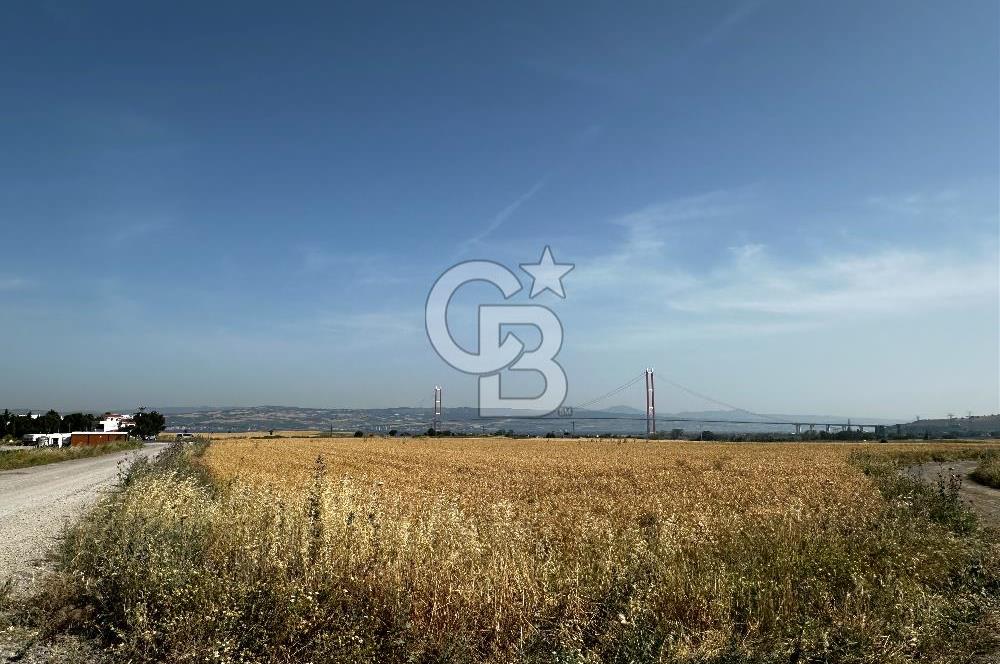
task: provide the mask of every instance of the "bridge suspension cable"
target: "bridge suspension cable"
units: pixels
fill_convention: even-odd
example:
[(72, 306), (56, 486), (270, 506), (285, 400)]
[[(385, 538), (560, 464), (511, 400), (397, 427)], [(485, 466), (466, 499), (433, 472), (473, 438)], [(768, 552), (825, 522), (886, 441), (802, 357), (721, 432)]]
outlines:
[(690, 395), (729, 409), (766, 420), (777, 421), (774, 417), (744, 409), (698, 392), (661, 375), (660, 380)]
[(644, 379), (645, 372), (639, 374), (630, 380), (623, 384), (606, 393), (577, 405), (574, 409), (585, 409), (620, 393)]
[[(677, 389), (690, 395), (730, 410), (752, 416), (766, 421), (777, 422), (781, 420), (772, 416), (748, 410), (735, 405), (707, 395), (690, 388), (660, 374), (660, 380)], [(621, 385), (601, 395), (580, 403), (573, 409), (583, 410), (621, 393), (643, 380), (646, 372), (642, 372)]]

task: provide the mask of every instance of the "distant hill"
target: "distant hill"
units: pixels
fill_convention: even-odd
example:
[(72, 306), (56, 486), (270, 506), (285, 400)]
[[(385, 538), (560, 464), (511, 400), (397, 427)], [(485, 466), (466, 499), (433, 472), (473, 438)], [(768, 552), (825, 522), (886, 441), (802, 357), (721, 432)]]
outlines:
[[(279, 430), (299, 430), (370, 431), (394, 429), (414, 433), (426, 431), (432, 425), (433, 413), (430, 408), (326, 409), (283, 406), (157, 408), (167, 416), (168, 431), (213, 432), (237, 432)], [(636, 434), (645, 432), (645, 419), (642, 411), (629, 406), (620, 405), (603, 410), (577, 410), (563, 418), (540, 417), (531, 413), (508, 411), (497, 417), (480, 418), (478, 409), (467, 407), (445, 408), (442, 430), (491, 433), (500, 430), (513, 430), (520, 433), (544, 434), (549, 432), (606, 433)], [(848, 418), (837, 416), (789, 415), (777, 414), (760, 417), (737, 411), (689, 411), (678, 413), (657, 413), (658, 430), (682, 429), (688, 432), (707, 430), (738, 433), (751, 432), (769, 433), (791, 432), (793, 427), (772, 421), (799, 422), (847, 423)], [(898, 420), (864, 419), (866, 424), (895, 424)], [(737, 423), (745, 419), (752, 423)]]
[(956, 418), (922, 419), (904, 424), (902, 428), (908, 433), (919, 435), (926, 433), (932, 436), (953, 435), (957, 437), (972, 434), (989, 434), (1000, 435), (1000, 414)]
[(623, 405), (618, 405), (606, 409), (600, 412), (619, 414), (639, 415), (640, 416), (644, 414), (643, 410), (629, 406)]

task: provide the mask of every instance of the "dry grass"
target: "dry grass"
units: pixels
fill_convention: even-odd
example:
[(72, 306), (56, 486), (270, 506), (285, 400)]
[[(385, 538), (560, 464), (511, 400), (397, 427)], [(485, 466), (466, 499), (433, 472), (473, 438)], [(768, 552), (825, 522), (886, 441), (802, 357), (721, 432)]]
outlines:
[(315, 430), (274, 430), (273, 434), (270, 433), (271, 430), (258, 430), (260, 431), (238, 432), (231, 433), (217, 432), (210, 433), (202, 435), (204, 438), (214, 440), (241, 439), (254, 439), (265, 438), (271, 436), (286, 438), (305, 438), (314, 437), (326, 432)]
[(442, 498), (469, 515), (479, 515), (503, 504), (520, 520), (548, 524), (561, 523), (568, 518), (633, 519), (642, 513), (670, 518), (680, 528), (700, 523), (716, 531), (774, 517), (807, 520), (850, 497), (852, 506), (850, 514), (834, 513), (853, 520), (876, 513), (880, 503), (877, 490), (859, 469), (847, 463), (848, 446), (750, 445), (597, 440), (417, 439), (342, 438), (235, 441), (218, 442), (209, 447), (203, 462), (216, 478), (244, 482), (284, 493), (300, 494), (312, 484), (317, 459), (322, 459), (326, 475), (334, 484), (375, 492), (380, 502), (397, 503), (401, 514), (419, 515)]
[(118, 493), (67, 538), (60, 580), (43, 604), (82, 610), (62, 623), (90, 626), (138, 661), (636, 661), (961, 661), (979, 646), (977, 631), (995, 617), (1000, 576), (995, 539), (973, 525), (954, 498), (895, 475), (887, 452), (940, 453), (926, 446), (802, 445), (738, 445), (633, 441), (465, 439), (347, 439), (216, 440), (195, 463), (179, 448), (157, 468), (139, 468)]
[[(293, 430), (279, 429), (272, 430), (264, 429), (263, 430), (232, 432), (212, 432), (195, 434), (200, 438), (210, 440), (251, 439), (282, 438), (295, 438), (330, 437), (329, 430), (309, 430), (297, 429)], [(178, 431), (169, 431), (158, 434), (158, 440), (165, 442), (175, 441)], [(354, 433), (341, 431), (336, 434), (340, 436)]]
[(1000, 453), (992, 454), (983, 459), (971, 475), (974, 480), (982, 484), (995, 488), (1000, 489)]
[(20, 450), (0, 450), (0, 470), (10, 470), (36, 466), (84, 458), (89, 458), (141, 447), (141, 442), (135, 441), (130, 441), (122, 443), (111, 443), (100, 445), (82, 447), (44, 448), (27, 447)]

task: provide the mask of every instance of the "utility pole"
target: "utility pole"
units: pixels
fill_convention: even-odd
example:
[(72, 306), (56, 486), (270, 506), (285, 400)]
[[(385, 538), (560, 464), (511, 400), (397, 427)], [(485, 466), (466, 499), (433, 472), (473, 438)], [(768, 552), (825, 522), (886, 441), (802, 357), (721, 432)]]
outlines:
[(655, 417), (655, 398), (654, 373), (652, 368), (645, 369), (646, 391), (646, 411), (647, 437), (650, 438), (654, 437), (656, 432)]

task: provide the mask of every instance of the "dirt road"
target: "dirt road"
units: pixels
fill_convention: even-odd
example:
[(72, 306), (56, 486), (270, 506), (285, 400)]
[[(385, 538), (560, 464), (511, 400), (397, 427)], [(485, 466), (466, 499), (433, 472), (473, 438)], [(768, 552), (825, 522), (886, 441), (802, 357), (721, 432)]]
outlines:
[(116, 478), (119, 470), (139, 456), (152, 457), (167, 445), (160, 443), (150, 443), (140, 449), (97, 457), (0, 472), (0, 583), (10, 574), (21, 589), (29, 586), (41, 570), (44, 556), (65, 524), (77, 517), (98, 498), (100, 492), (110, 486)]
[(1000, 528), (1000, 491), (977, 483), (968, 476), (977, 466), (977, 461), (952, 461), (927, 463), (911, 467), (908, 472), (927, 482), (933, 483), (942, 476), (958, 475), (962, 480), (960, 495), (961, 499), (967, 502), (985, 524)]

